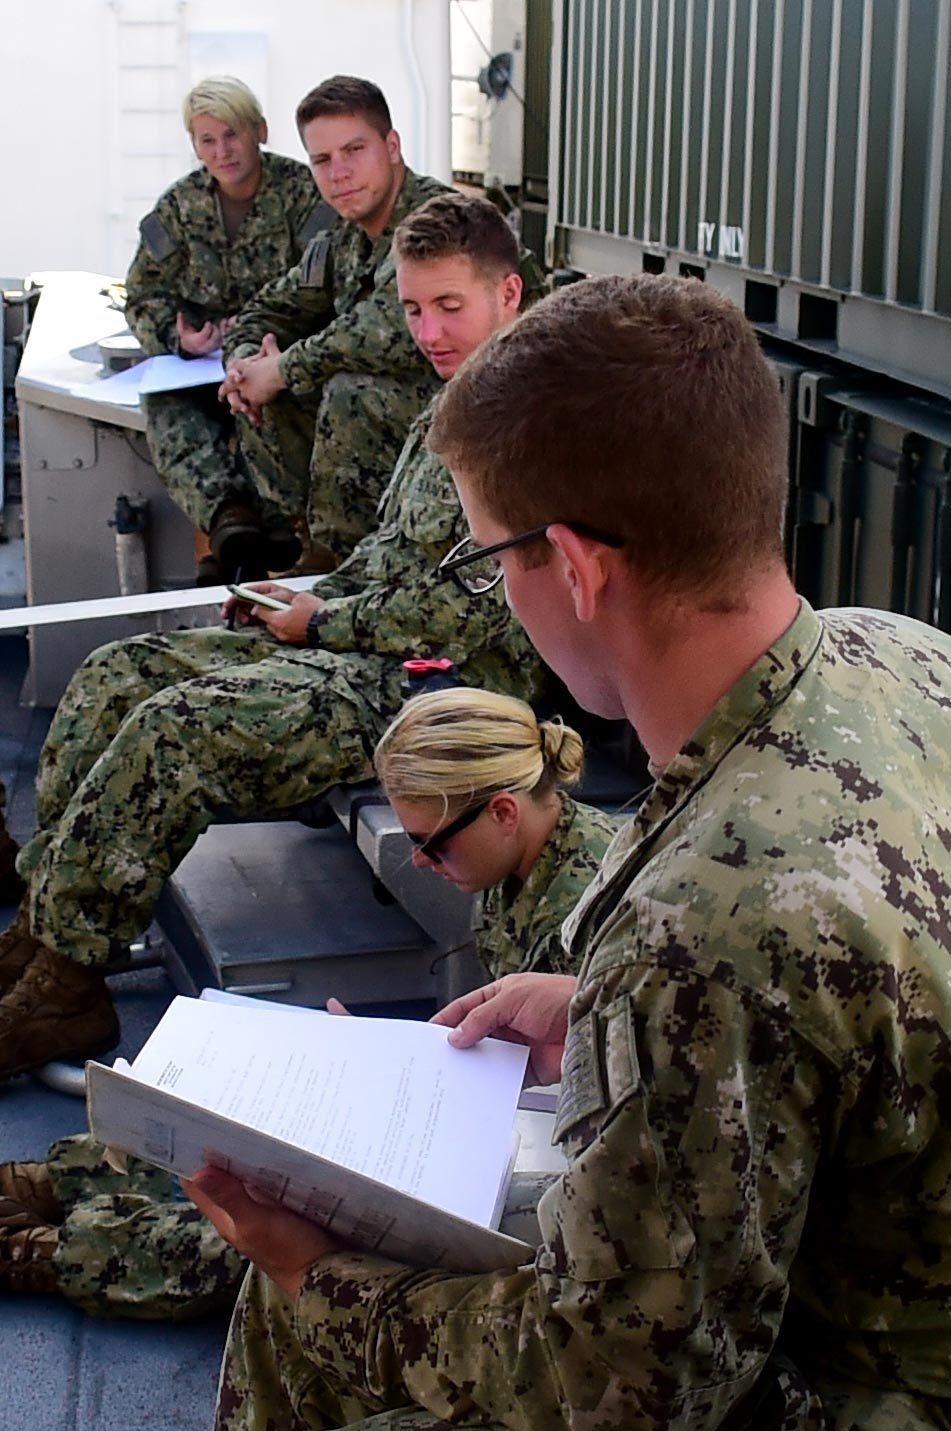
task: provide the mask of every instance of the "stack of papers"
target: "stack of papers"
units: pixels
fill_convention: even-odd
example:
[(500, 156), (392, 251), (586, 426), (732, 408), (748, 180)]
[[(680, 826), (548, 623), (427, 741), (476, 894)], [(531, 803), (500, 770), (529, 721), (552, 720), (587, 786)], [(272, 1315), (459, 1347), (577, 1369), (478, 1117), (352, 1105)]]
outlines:
[(468, 1272), (516, 1266), (532, 1260), (532, 1248), (496, 1231), (518, 1146), (513, 1127), (528, 1056), (524, 1047), (489, 1038), (470, 1051), (452, 1048), (445, 1027), (403, 1020), (329, 1017), (325, 1013), (178, 997), (131, 1066), (87, 1064), (87, 1095), (91, 1130), (98, 1140), (187, 1178), (208, 1162), (220, 1166), (351, 1243), (415, 1265)]
[(184, 359), (175, 355), (161, 355), (148, 358), (132, 367), (104, 378), (93, 378), (86, 382), (73, 384), (70, 389), (73, 394), (92, 401), (138, 407), (141, 395), (181, 390), (197, 386), (220, 385), (224, 378), (221, 349), (208, 356), (199, 358)]

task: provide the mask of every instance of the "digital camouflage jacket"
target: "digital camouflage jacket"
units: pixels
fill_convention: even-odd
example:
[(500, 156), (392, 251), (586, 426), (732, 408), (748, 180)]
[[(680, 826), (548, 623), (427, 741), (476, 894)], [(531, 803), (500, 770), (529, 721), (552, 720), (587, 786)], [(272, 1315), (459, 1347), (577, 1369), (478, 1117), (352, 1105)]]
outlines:
[[(565, 931), (568, 951), (582, 966), (571, 1013), (556, 1131), (570, 1166), (539, 1203), (543, 1241), (533, 1265), (505, 1275), (457, 1277), (410, 1269), (373, 1256), (342, 1252), (315, 1263), (296, 1305), (295, 1326), (306, 1354), (322, 1374), (368, 1391), (380, 1387), (455, 1423), (482, 1419), (511, 1428), (795, 1428), (880, 1431), (951, 1425), (951, 742), (951, 638), (902, 617), (862, 611), (814, 613), (804, 602), (794, 623), (722, 700), (657, 780), (639, 813), (622, 829)], [(778, 1366), (776, 1398), (756, 1420), (746, 1413)]]
[(193, 326), (235, 315), (267, 283), (296, 263), (321, 225), (337, 220), (332, 210), (322, 204), (307, 165), (283, 156), (262, 152), (262, 183), (233, 244), (227, 239), (217, 197), (217, 185), (204, 167), (194, 170), (168, 188), (140, 225), (140, 242), (126, 278), (128, 323), (147, 354), (180, 353), (175, 314), (184, 307)]
[(595, 876), (605, 852), (619, 826), (619, 819), (562, 794), (562, 813), (524, 884), (514, 876), (485, 892), (480, 926), (476, 932), (477, 948), (490, 980), (515, 972), (578, 973), (561, 941), (561, 926)]
[[(408, 171), (387, 227), (377, 240), (371, 240), (356, 223), (339, 223), (332, 232), (320, 234), (308, 248), (300, 263), (284, 276), (269, 284), (245, 310), (225, 339), (225, 363), (257, 352), (266, 333), (274, 332), (281, 350), (280, 371), (290, 391), (298, 397), (316, 391), (334, 372), (386, 375), (417, 370), (429, 380), (433, 369), (421, 355), (408, 331), (397, 290), (391, 247), (394, 231), (405, 217), (447, 187), (437, 180)], [(524, 286), (523, 306), (541, 295), (545, 288), (545, 277), (529, 250), (522, 248), (520, 270)]]
[(274, 333), (282, 353), (280, 371), (290, 391), (298, 396), (316, 391), (333, 373), (389, 374), (417, 369), (431, 378), (432, 370), (410, 337), (396, 290), (395, 268), (390, 251), (394, 231), (402, 219), (447, 186), (439, 181), (407, 171), (389, 223), (378, 239), (372, 241), (356, 223), (339, 223), (332, 232), (319, 234), (309, 245), (300, 262), (265, 286), (243, 312), (224, 340), (225, 362), (257, 353), (266, 333)]
[[(541, 687), (541, 664), (523, 630), (506, 605), (501, 587), (477, 600), (470, 600), (451, 583), (438, 580), (435, 569), (446, 552), (466, 534), (466, 524), (449, 471), (424, 445), (434, 411), (432, 403), (414, 423), (379, 507), (379, 527), (364, 538), (338, 570), (316, 581), (313, 590), (327, 602), (328, 623), (320, 627), (321, 646), (328, 650), (398, 658), (447, 656), (454, 660), (467, 684), (481, 685), (530, 699)], [(390, 678), (394, 683), (402, 679), (402, 667), (395, 665)]]

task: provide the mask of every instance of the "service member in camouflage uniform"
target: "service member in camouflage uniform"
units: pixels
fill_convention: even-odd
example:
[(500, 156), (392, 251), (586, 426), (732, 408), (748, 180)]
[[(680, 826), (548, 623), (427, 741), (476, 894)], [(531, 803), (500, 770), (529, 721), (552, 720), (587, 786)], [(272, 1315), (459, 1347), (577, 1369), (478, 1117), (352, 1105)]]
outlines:
[(480, 955), (490, 978), (496, 979), (510, 973), (529, 971), (560, 973), (569, 972), (570, 961), (552, 917), (552, 910), (573, 907), (593, 878), (618, 823), (602, 811), (575, 801), (563, 793), (559, 816), (550, 836), (525, 882), (510, 878), (486, 891), (477, 938)]
[(572, 800), (563, 788), (578, 783), (583, 768), (583, 744), (577, 733), (559, 721), (538, 720), (529, 706), (510, 697), (461, 687), (422, 695), (408, 703), (380, 741), (374, 763), (392, 805), (414, 844), (414, 864), (432, 868), (466, 891), (485, 890), (476, 940), (488, 979), (527, 970), (561, 973), (568, 968), (560, 937), (561, 923), (594, 876), (619, 823), (615, 817)]
[[(293, 516), (305, 515), (312, 545), (304, 560), (313, 571), (334, 567), (375, 524), (376, 507), (411, 424), (435, 391), (439, 380), (409, 337), (402, 316), (390, 246), (397, 224), (445, 185), (407, 170), (383, 95), (368, 81), (338, 75), (317, 87), (298, 107), (297, 122), (319, 190), (345, 222), (313, 242), (298, 265), (262, 290), (224, 338), (229, 377), (221, 391), (244, 416), (238, 421), (242, 450), (262, 499)], [(522, 271), (529, 297), (538, 296), (542, 274), (525, 252)]]
[(343, 220), (332, 233), (320, 235), (291, 270), (262, 288), (225, 337), (226, 381), (221, 390), (239, 416), (240, 449), (262, 502), (308, 522), (314, 542), (305, 559), (316, 571), (333, 567), (373, 527), (377, 503), (412, 423), (436, 389), (439, 381), (408, 335), (401, 311), (390, 250), (399, 221), (446, 186), (407, 170), (384, 96), (372, 82), (339, 74), (315, 88), (298, 105), (297, 123), (321, 197), (336, 208)]
[[(335, 221), (335, 214), (321, 203), (306, 165), (295, 160), (259, 150), (268, 130), (256, 98), (240, 80), (224, 77), (205, 80), (190, 91), (183, 105), (184, 122), (201, 166), (168, 188), (140, 225), (140, 242), (126, 278), (128, 323), (147, 355), (203, 356), (221, 346), (225, 324), (268, 282), (294, 265), (323, 225)], [(253, 502), (254, 490), (237, 461), (234, 417), (211, 387), (144, 397), (149, 446), (156, 470), (176, 504), (206, 533), (225, 504)], [(281, 546), (279, 514), (274, 511), (275, 551), (246, 554), (260, 561), (267, 555), (273, 570), (294, 561), (294, 549)], [(224, 579), (242, 556), (241, 538), (220, 554), (225, 570), (215, 573), (212, 559), (201, 573), (207, 580)]]
[(530, 1077), (562, 1080), (556, 1131), (570, 1166), (539, 1203), (543, 1241), (531, 1266), (494, 1276), (449, 1276), (342, 1249), (311, 1223), (252, 1202), (235, 1179), (209, 1169), (191, 1187), (205, 1212), (232, 1217), (235, 1242), (256, 1261), (234, 1318), (219, 1397), (218, 1428), (472, 1426), (789, 1431), (895, 1431), (951, 1425), (951, 928), (951, 752), (951, 638), (905, 618), (862, 610), (817, 614), (793, 592), (781, 555), (786, 423), (776, 384), (741, 313), (705, 285), (654, 277), (594, 279), (559, 291), (477, 358), (447, 391), (429, 439), (453, 469), (475, 543), (497, 544), (509, 598), (537, 646), (583, 702), (606, 717), (629, 716), (651, 758), (656, 782), (565, 929), (580, 978), (520, 973), (465, 997), (440, 1015), (460, 1048), (493, 1031), (530, 1043)]
[[(609, 817), (558, 794), (557, 785), (575, 783), (581, 772), (581, 738), (561, 724), (538, 723), (530, 707), (511, 698), (463, 688), (418, 698), (385, 734), (376, 753), (376, 768), (397, 809), (417, 834), (416, 864), (436, 867), (464, 889), (481, 889), (487, 877), (501, 876), (502, 886), (489, 891), (477, 943), (490, 978), (520, 966), (559, 971), (566, 967), (560, 928), (591, 878), (616, 826)], [(93, 1315), (178, 1320), (233, 1306), (246, 1264), (164, 1173), (130, 1157), (128, 1174), (116, 1173), (93, 1138), (83, 1134), (54, 1143), (43, 1163), (0, 1164), (0, 1290), (32, 1294), (60, 1294)], [(538, 1239), (536, 1202), (552, 1176), (524, 1173), (513, 1178), (502, 1229), (530, 1241)], [(453, 833), (445, 817), (445, 803), (429, 799), (434, 780), (446, 790), (455, 820), (458, 789), (485, 806), (481, 817)], [(448, 729), (452, 737), (452, 767), (447, 776), (443, 743)]]
[[(469, 683), (531, 695), (540, 671), (529, 644), (498, 594), (477, 609), (433, 575), (440, 551), (463, 530), (460, 509), (446, 469), (424, 446), (428, 414), (413, 428), (381, 506), (379, 527), (338, 571), (318, 584), (319, 595), (284, 593), (292, 608), (279, 614), (258, 608), (262, 620), (237, 631), (212, 630), (145, 636), (102, 648), (87, 659), (64, 694), (41, 755), (37, 779), (38, 834), (20, 853), (19, 869), (30, 885), (15, 926), (0, 941), (0, 1074), (35, 1066), (53, 1057), (91, 1053), (115, 1040), (116, 1020), (101, 974), (120, 945), (147, 926), (163, 883), (219, 811), (253, 816), (286, 810), (337, 782), (361, 780), (371, 773), (372, 744), (401, 704), (402, 659), (450, 653)], [(433, 201), (435, 212), (408, 218), (400, 283), (409, 323), (447, 375), (487, 334), (516, 317), (521, 293), (517, 246), (502, 218), (487, 202), (446, 194)]]

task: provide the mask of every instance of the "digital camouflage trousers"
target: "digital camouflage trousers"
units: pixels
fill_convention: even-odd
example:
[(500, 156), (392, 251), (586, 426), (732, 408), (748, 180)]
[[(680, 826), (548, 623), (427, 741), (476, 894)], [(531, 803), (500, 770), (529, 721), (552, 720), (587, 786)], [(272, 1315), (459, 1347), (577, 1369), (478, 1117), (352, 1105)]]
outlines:
[(97, 1316), (161, 1320), (184, 1320), (233, 1307), (247, 1264), (182, 1194), (174, 1177), (131, 1157), (127, 1174), (116, 1172), (105, 1160), (103, 1147), (86, 1134), (57, 1141), (49, 1150), (47, 1165), (54, 1193), (64, 1210), (54, 1264), (58, 1285), (64, 1296), (88, 1313)]
[(83, 964), (103, 965), (150, 924), (154, 903), (167, 879), (211, 822), (224, 811), (239, 817), (263, 817), (286, 812), (338, 782), (355, 782), (371, 776), (373, 746), (400, 703), (400, 661), (362, 655), (283, 647), (266, 634), (210, 629), (140, 637), (99, 648), (77, 671), (62, 698), (41, 753), (37, 777), (37, 835), (21, 850), (17, 868), (29, 884), (29, 910), (33, 935), (63, 955)]
[(306, 522), (312, 550), (325, 566), (339, 563), (364, 535), (375, 529), (377, 507), (412, 424), (431, 397), (438, 383), (417, 377), (398, 379), (341, 374), (330, 377), (318, 394), (298, 398), (284, 392), (265, 408), (262, 427), (254, 427), (245, 417), (238, 420), (241, 453), (260, 503)]
[(202, 387), (186, 391), (148, 395), (142, 400), (147, 419), (147, 440), (156, 472), (172, 499), (197, 527), (207, 532), (218, 508), (225, 502), (234, 501), (255, 504), (255, 489), (240, 464), (235, 420), (226, 404), (219, 402), (215, 387)]

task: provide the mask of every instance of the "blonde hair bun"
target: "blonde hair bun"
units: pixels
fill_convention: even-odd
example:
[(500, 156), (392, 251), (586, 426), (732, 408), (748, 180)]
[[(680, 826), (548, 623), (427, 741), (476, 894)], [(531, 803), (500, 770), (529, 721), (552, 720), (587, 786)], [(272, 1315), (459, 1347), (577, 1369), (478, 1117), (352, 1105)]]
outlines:
[(501, 791), (524, 792), (540, 799), (560, 784), (577, 784), (583, 765), (583, 744), (576, 732), (558, 720), (539, 721), (529, 705), (511, 696), (463, 687), (420, 694), (409, 701), (381, 738), (374, 755), (377, 773), (389, 797), (409, 799), (437, 798), (452, 803), (486, 799)]
[(542, 754), (546, 772), (556, 784), (572, 786), (578, 783), (582, 775), (584, 763), (584, 749), (582, 739), (574, 729), (564, 724), (560, 718), (540, 722), (539, 727)]

